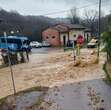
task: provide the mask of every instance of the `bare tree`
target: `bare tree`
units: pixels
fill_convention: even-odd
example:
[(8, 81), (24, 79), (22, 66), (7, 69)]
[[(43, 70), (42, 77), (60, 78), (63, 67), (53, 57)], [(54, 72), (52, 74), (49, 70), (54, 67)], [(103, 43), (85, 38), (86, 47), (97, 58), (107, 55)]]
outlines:
[(111, 10), (110, 13), (107, 17), (107, 24), (108, 30), (111, 30)]
[(92, 35), (95, 35), (97, 33), (98, 29), (98, 11), (94, 10), (85, 10), (84, 13), (84, 17), (85, 19), (83, 23), (88, 27), (91, 29)]
[(70, 13), (68, 15), (68, 19), (69, 19), (71, 24), (79, 24), (80, 22), (80, 18), (78, 13), (79, 13), (76, 7), (73, 7), (70, 11)]

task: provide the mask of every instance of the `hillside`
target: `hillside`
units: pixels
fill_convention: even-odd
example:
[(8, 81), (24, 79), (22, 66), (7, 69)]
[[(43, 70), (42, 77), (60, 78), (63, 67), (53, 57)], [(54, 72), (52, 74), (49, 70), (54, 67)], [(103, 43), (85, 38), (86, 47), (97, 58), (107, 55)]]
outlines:
[(7, 35), (11, 35), (11, 33), (9, 32), (14, 31), (16, 35), (23, 35), (27, 36), (32, 40), (39, 40), (40, 42), (41, 38), (41, 31), (47, 27), (55, 24), (59, 22), (55, 19), (42, 16), (24, 16), (15, 11), (8, 12), (2, 9), (0, 11), (0, 20), (2, 20), (2, 22), (0, 24), (0, 35), (3, 35), (4, 30), (5, 31), (9, 34)]

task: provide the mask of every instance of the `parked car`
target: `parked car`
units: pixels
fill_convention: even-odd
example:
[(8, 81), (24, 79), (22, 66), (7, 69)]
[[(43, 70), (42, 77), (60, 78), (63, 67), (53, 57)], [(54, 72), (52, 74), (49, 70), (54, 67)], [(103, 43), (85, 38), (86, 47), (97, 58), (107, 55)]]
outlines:
[(20, 38), (22, 42), (22, 51), (26, 51), (31, 52), (31, 48), (32, 49), (30, 45), (30, 40), (26, 37), (21, 36)]
[(73, 47), (73, 42), (75, 41), (69, 40), (67, 43), (67, 47)]
[(88, 43), (87, 47), (90, 48), (96, 48), (97, 44), (98, 44), (98, 40), (97, 39), (93, 39)]
[(49, 42), (43, 41), (42, 44), (43, 47), (51, 47), (51, 44), (47, 43)]
[(30, 44), (31, 47), (34, 48), (41, 48), (42, 46), (42, 44), (36, 41), (32, 41)]

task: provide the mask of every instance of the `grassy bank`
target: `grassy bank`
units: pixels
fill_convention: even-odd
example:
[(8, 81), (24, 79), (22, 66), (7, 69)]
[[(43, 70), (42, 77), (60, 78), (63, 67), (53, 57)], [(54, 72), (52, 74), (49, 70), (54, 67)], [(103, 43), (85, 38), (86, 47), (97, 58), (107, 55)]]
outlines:
[(107, 62), (105, 62), (104, 66), (103, 64), (103, 69), (106, 75), (107, 80), (110, 82), (111, 82), (111, 77), (110, 72), (107, 67)]

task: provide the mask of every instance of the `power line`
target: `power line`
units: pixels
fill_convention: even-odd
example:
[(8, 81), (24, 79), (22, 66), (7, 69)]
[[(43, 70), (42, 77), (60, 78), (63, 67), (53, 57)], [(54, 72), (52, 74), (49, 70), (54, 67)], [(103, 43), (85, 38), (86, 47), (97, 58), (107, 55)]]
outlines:
[[(70, 9), (66, 10), (63, 10), (55, 12), (48, 13), (46, 14), (42, 14), (45, 15), (51, 15), (55, 14), (64, 13), (70, 11)], [(81, 7), (79, 7), (75, 9), (80, 9), (85, 8), (93, 5), (91, 4), (90, 6), (89, 4)]]
[[(108, 2), (109, 2), (111, 3), (111, 2), (110, 0), (109, 0), (106, 2), (104, 3), (106, 4), (103, 5), (102, 3), (102, 7), (103, 6), (111, 6), (111, 4), (110, 4)], [(107, 5), (106, 3), (108, 3)]]
[[(66, 10), (64, 10), (53, 12), (40, 15), (41, 16), (52, 15), (56, 14), (65, 13), (70, 11), (70, 9)], [(92, 4), (94, 5), (90, 4), (80, 7), (76, 8), (77, 9), (81, 9), (85, 8), (96, 5), (99, 5), (99, 2), (95, 2), (97, 3)], [(106, 1), (101, 2), (104, 3), (106, 3)], [(110, 0), (107, 1), (108, 3)]]

